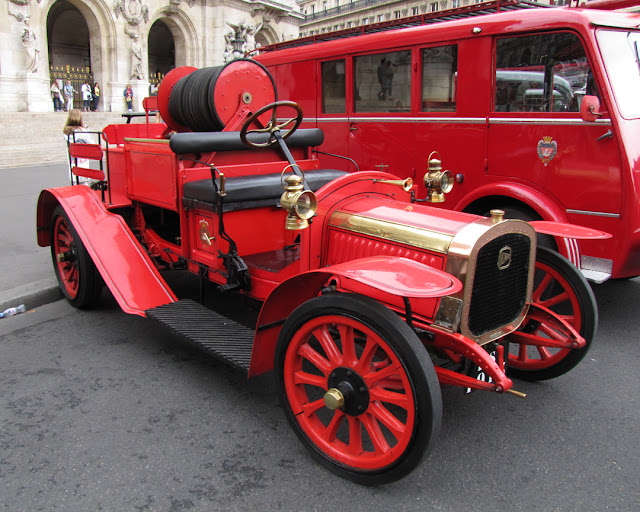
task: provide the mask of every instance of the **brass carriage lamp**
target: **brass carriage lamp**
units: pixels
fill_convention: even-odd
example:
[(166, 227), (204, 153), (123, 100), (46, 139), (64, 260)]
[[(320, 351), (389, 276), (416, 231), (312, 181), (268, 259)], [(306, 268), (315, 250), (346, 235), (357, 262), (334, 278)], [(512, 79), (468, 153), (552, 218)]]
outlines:
[(423, 180), (428, 192), (428, 196), (427, 200), (430, 202), (439, 203), (445, 201), (445, 195), (452, 190), (454, 182), (454, 178), (451, 172), (447, 170), (443, 171), (440, 159), (435, 157), (434, 154), (440, 155), (436, 152), (432, 152), (429, 157), (428, 162), (428, 171)]
[(290, 175), (285, 178), (284, 192), (281, 197), (281, 205), (288, 213), (285, 224), (285, 228), (289, 230), (299, 230), (306, 229), (309, 225), (308, 219), (315, 215), (317, 208), (317, 199), (314, 193), (309, 190), (304, 190), (303, 181), (302, 177), (295, 175)]

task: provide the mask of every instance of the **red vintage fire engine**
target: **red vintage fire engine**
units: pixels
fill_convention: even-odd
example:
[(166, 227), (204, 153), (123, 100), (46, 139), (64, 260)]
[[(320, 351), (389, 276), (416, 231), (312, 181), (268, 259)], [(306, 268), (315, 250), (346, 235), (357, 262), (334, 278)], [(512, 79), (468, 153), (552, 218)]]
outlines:
[[(166, 123), (108, 125), (94, 144), (68, 144), (73, 175), (95, 179), (94, 185), (43, 190), (37, 212), (38, 244), (51, 247), (54, 269), (62, 291), (71, 304), (82, 309), (96, 304), (104, 282), (124, 311), (158, 321), (252, 377), (275, 371), (283, 409), (291, 426), (315, 459), (341, 476), (369, 485), (394, 481), (414, 469), (434, 441), (441, 422), (440, 384), (519, 395), (507, 373), (530, 380), (549, 378), (570, 370), (584, 355), (595, 333), (596, 319), (594, 298), (581, 275), (569, 263), (539, 267), (545, 276), (535, 278), (536, 232), (580, 238), (607, 237), (604, 233), (566, 224), (505, 220), (499, 210), (490, 218), (432, 208), (416, 200), (412, 180), (377, 171), (346, 172), (321, 168), (311, 150), (324, 141), (321, 129), (297, 129), (303, 116), (298, 104), (278, 100), (273, 80), (265, 67), (250, 60), (237, 60), (225, 66), (201, 69), (182, 67), (171, 71), (160, 85), (158, 98), (144, 100), (147, 111), (157, 107)], [(223, 293), (241, 293), (263, 303), (253, 330), (192, 300), (180, 299), (167, 283), (165, 272), (184, 268)], [(451, 178), (434, 156), (425, 175), (431, 196), (441, 198), (443, 182)], [(570, 311), (554, 311), (568, 282), (590, 306), (583, 310), (577, 302)], [(101, 166), (78, 166), (80, 157), (98, 162)], [(571, 326), (577, 319), (581, 333)]]

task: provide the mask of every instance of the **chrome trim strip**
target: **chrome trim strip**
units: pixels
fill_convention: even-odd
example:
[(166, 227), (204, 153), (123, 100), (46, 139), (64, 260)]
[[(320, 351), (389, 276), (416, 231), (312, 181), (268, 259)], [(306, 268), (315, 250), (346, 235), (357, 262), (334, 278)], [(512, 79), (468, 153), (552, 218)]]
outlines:
[(516, 125), (523, 124), (550, 125), (584, 125), (611, 126), (611, 120), (598, 120), (594, 122), (587, 122), (579, 118), (524, 118), (514, 117), (512, 118), (488, 118), (489, 124), (512, 124)]
[(566, 213), (569, 213), (583, 215), (588, 215), (601, 217), (614, 218), (620, 218), (621, 214), (590, 211), (575, 210), (573, 209), (566, 209)]
[(424, 228), (400, 224), (394, 222), (336, 210), (331, 216), (329, 226), (364, 235), (372, 236), (393, 242), (405, 244), (414, 247), (440, 253), (447, 254), (453, 235)]
[(342, 122), (355, 122), (362, 123), (371, 122), (378, 123), (382, 122), (397, 123), (416, 123), (420, 124), (437, 123), (481, 124), (486, 124), (486, 118), (457, 117), (378, 117), (350, 117), (312, 118), (304, 118), (302, 122), (319, 123)]
[(606, 119), (602, 119), (591, 122), (587, 122), (579, 118), (542, 118), (520, 117), (500, 118), (492, 117), (488, 118), (480, 117), (390, 117), (374, 116), (368, 117), (359, 116), (355, 117), (335, 117), (303, 118), (303, 122), (310, 123), (352, 122), (363, 123), (369, 122), (408, 123), (426, 124), (435, 123), (482, 124), (517, 125), (525, 124), (546, 125), (559, 125), (612, 126), (611, 120)]

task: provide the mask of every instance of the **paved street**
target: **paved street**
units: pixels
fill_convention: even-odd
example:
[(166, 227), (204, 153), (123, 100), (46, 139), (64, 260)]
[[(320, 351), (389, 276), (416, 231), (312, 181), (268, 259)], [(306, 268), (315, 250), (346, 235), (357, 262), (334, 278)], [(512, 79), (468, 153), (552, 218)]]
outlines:
[(67, 164), (54, 164), (20, 168), (0, 169), (0, 218), (2, 218), (2, 229), (0, 229), (0, 243), (3, 249), (0, 255), (0, 264), (3, 268), (0, 272), (0, 303), (4, 307), (14, 306), (12, 302), (4, 303), (12, 298), (43, 290), (56, 283), (50, 261), (50, 247), (38, 247), (36, 237), (36, 208), (39, 192), (44, 188), (65, 186), (69, 184)]
[(0, 508), (11, 511), (58, 510), (70, 511), (179, 510), (316, 510), (569, 511), (640, 510), (638, 439), (640, 435), (637, 333), (640, 327), (636, 306), (640, 292), (640, 279), (608, 283), (595, 289), (601, 312), (599, 335), (589, 355), (574, 371), (556, 380), (535, 384), (517, 383), (516, 388), (529, 394), (525, 400), (479, 392), (466, 397), (457, 389), (444, 390), (443, 431), (432, 455), (401, 482), (379, 488), (365, 488), (338, 478), (311, 460), (288, 426), (269, 380), (248, 384), (241, 375), (199, 353), (163, 329), (142, 318), (124, 315), (106, 293), (97, 311), (76, 311), (61, 301), (0, 322)]

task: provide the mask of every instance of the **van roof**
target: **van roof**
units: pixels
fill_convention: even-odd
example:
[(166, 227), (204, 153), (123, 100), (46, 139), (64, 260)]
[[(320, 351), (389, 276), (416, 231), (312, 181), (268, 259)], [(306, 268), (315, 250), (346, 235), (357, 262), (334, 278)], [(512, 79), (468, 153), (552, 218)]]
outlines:
[[(475, 11), (475, 15), (468, 15), (464, 17), (452, 17), (447, 15), (448, 11), (444, 11), (442, 16), (405, 18), (408, 23), (390, 26), (384, 23), (376, 24), (298, 39), (265, 47), (255, 59), (266, 65), (325, 57), (338, 57), (342, 55), (363, 52), (370, 52), (372, 48), (389, 49), (420, 44), (429, 44), (489, 35), (514, 34), (543, 29), (547, 30), (572, 29), (583, 32), (597, 26), (627, 29), (638, 29), (640, 25), (640, 13), (632, 13), (558, 7), (539, 8), (543, 5), (529, 2), (526, 8), (519, 8), (480, 15), (483, 11)], [(416, 26), (407, 26), (416, 18), (423, 18), (423, 24)], [(471, 32), (476, 27), (481, 29), (480, 33)], [(400, 30), (404, 37), (398, 38)], [(523, 3), (512, 2), (512, 6)], [(349, 38), (347, 45), (344, 38)]]

